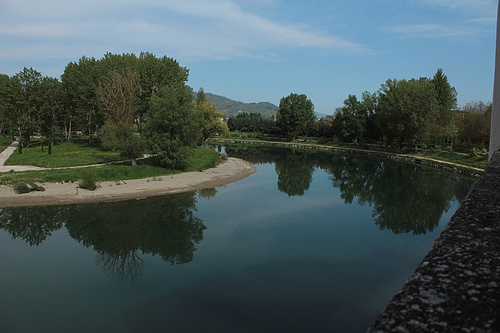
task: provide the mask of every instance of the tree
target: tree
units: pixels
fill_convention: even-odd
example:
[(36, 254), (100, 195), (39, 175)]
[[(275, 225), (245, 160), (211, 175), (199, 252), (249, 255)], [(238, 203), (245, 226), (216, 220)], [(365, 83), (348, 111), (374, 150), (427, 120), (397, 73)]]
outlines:
[(133, 125), (122, 122), (115, 123), (107, 122), (102, 128), (100, 136), (101, 141), (104, 148), (112, 150), (119, 150), (122, 157), (126, 158), (131, 160), (131, 166), (137, 166), (137, 158), (142, 156), (144, 149), (144, 144), (142, 138), (134, 131)]
[(137, 166), (136, 159), (142, 155), (143, 146), (140, 138), (133, 129), (135, 109), (135, 104), (139, 91), (139, 77), (137, 73), (130, 69), (126, 69), (123, 75), (117, 71), (111, 71), (110, 76), (98, 82), (97, 94), (102, 107), (106, 112), (108, 116), (101, 137), (104, 147), (109, 149), (121, 151), (122, 156), (130, 159), (133, 166)]
[(108, 121), (114, 124), (122, 123), (130, 124), (134, 123), (135, 102), (140, 90), (139, 81), (139, 77), (137, 73), (131, 69), (126, 69), (124, 74), (117, 71), (112, 71), (109, 75), (98, 82), (97, 89), (97, 93), (98, 99), (102, 107), (106, 112)]
[[(62, 83), (57, 78), (44, 77), (41, 82), (40, 91), (41, 89), (42, 102), (39, 115), (40, 125), (40, 132), (42, 136), (48, 139), (48, 154), (52, 154), (52, 146), (55, 140), (57, 134), (61, 132), (63, 119), (63, 112), (64, 108), (63, 101), (63, 96), (64, 96)], [(42, 142), (42, 152), (43, 150), (43, 140)]]
[(202, 121), (200, 113), (195, 111), (194, 106), (192, 89), (184, 84), (173, 84), (165, 86), (159, 90), (157, 94), (153, 95), (150, 100), (149, 111), (145, 118), (144, 133), (151, 149), (159, 158), (161, 163), (164, 167), (183, 170), (187, 167), (189, 150), (197, 144), (199, 140)]
[(392, 144), (394, 140), (398, 141), (400, 148), (405, 143), (416, 144), (420, 142), (424, 142), (428, 138), (432, 122), (436, 119), (438, 110), (434, 87), (430, 79), (422, 78), (418, 80), (413, 79), (408, 81), (404, 80), (387, 80), (385, 84), (381, 86), (379, 101), (379, 122), (383, 128), (383, 132), (389, 144)]
[(297, 94), (293, 93), (286, 97), (283, 97), (280, 101), (279, 108), (277, 114), (277, 119), (284, 133), (293, 140), (300, 134), (304, 133), (309, 126), (315, 119), (313, 103), (309, 100), (305, 94)]
[(200, 88), (197, 94), (196, 95), (196, 99), (195, 101), (197, 105), (200, 104), (204, 103), (202, 102), (207, 102), (206, 96), (204, 92), (203, 88)]
[(201, 139), (201, 143), (205, 142), (206, 140), (215, 135), (223, 135), (229, 133), (228, 126), (223, 122), (224, 114), (220, 112), (216, 104), (207, 101), (204, 92), (201, 88), (197, 95), (195, 107), (196, 111), (200, 113), (202, 118)]
[(66, 137), (70, 140), (72, 129), (77, 125), (82, 129), (86, 129), (89, 136), (89, 142), (92, 142), (92, 134), (104, 124), (104, 113), (100, 111), (96, 88), (97, 83), (100, 76), (97, 59), (82, 57), (78, 63), (71, 62), (67, 65), (61, 78), (63, 84), (66, 97), (66, 112), (65, 119)]
[(438, 114), (437, 121), (433, 123), (432, 130), (432, 135), (435, 139), (444, 138), (449, 144), (453, 145), (454, 140), (458, 133), (458, 129), (456, 123), (453, 110), (457, 108), (457, 94), (455, 88), (450, 85), (447, 78), (442, 69), (438, 69), (432, 80), (434, 86), (438, 108)]
[(360, 140), (364, 137), (365, 127), (368, 115), (366, 110), (360, 101), (358, 101), (356, 95), (349, 95), (347, 99), (344, 102), (344, 106), (341, 110), (342, 114), (341, 118), (342, 120), (342, 133), (345, 138), (350, 140), (356, 142)]
[(19, 139), (19, 153), (22, 153), (23, 147), (28, 145), (32, 134), (38, 127), (38, 117), (42, 101), (42, 97), (40, 91), (40, 87), (42, 79), (41, 73), (31, 68), (24, 68), (24, 70), (11, 77), (7, 93), (8, 105), (8, 115), (13, 133)]
[(365, 124), (365, 129), (364, 133), (367, 139), (377, 141), (382, 139), (382, 135), (380, 127), (377, 120), (378, 116), (379, 106), (379, 98), (378, 93), (371, 93), (365, 90), (362, 94), (362, 101), (361, 99), (362, 106), (365, 111), (367, 117)]
[(0, 74), (0, 131), (1, 133), (5, 133), (7, 123), (8, 101), (8, 97), (7, 92), (9, 88), (9, 81), (10, 79), (8, 75), (4, 74)]
[(492, 104), (481, 101), (476, 102), (470, 102), (465, 105), (462, 110), (456, 113), (458, 128), (458, 136), (461, 141), (473, 145), (478, 145), (488, 147), (488, 144), (490, 136), (491, 120)]
[(175, 59), (164, 56), (159, 58), (150, 53), (144, 52), (139, 55), (138, 69), (140, 80), (140, 85), (139, 106), (137, 112), (137, 117), (139, 132), (142, 132), (142, 125), (147, 114), (148, 114), (150, 105), (150, 98), (166, 85), (174, 84), (184, 84), (188, 81), (189, 71), (186, 67), (181, 67)]

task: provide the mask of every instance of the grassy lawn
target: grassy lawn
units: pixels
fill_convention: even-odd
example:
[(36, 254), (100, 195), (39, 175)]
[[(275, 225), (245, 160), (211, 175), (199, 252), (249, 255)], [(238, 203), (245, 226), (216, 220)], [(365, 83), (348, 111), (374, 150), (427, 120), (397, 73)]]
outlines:
[[(138, 160), (138, 167), (132, 167), (129, 162), (81, 168), (75, 168), (17, 172), (10, 172), (0, 173), (0, 185), (10, 185), (24, 183), (77, 182), (81, 180), (83, 175), (89, 172), (93, 174), (98, 181), (114, 181), (156, 177), (171, 174), (181, 173), (183, 171), (166, 169), (158, 165), (157, 160), (153, 157), (146, 159)], [(14, 153), (8, 160), (8, 165), (32, 165), (49, 168), (79, 166), (112, 162), (122, 160), (117, 153), (109, 152), (88, 144), (86, 139), (72, 141), (74, 143), (61, 143), (53, 147), (53, 155), (48, 155), (45, 146), (45, 152), (41, 152), (41, 147), (35, 147), (24, 149), (22, 154)], [(186, 171), (200, 171), (217, 165), (220, 160), (219, 153), (207, 148), (199, 147), (193, 150), (189, 160), (189, 166)]]
[(3, 135), (0, 135), (0, 152), (7, 148), (7, 147), (14, 141), (10, 139), (10, 138)]
[(488, 161), (488, 157), (474, 156), (467, 154), (452, 152), (444, 152), (435, 153), (429, 150), (427, 150), (422, 153), (414, 154), (417, 156), (421, 156), (431, 158), (438, 160), (450, 162), (462, 165), (479, 168), (485, 168)]
[(26, 165), (50, 168), (76, 166), (88, 165), (118, 161), (122, 159), (117, 152), (106, 151), (97, 146), (89, 145), (88, 140), (84, 138), (76, 138), (71, 142), (64, 142), (53, 145), (51, 156), (47, 152), (47, 146), (45, 144), (43, 153), (40, 145), (33, 146), (29, 148), (24, 148), (22, 154), (19, 154), (18, 151), (14, 152), (5, 163), (7, 165)]
[(159, 176), (176, 172), (167, 170), (161, 167), (144, 164), (140, 164), (135, 168), (129, 165), (108, 165), (100, 167), (79, 168), (71, 169), (46, 170), (34, 171), (0, 173), (0, 185), (11, 185), (21, 183), (51, 183), (78, 182), (86, 172), (91, 172), (100, 181), (114, 181), (144, 178)]

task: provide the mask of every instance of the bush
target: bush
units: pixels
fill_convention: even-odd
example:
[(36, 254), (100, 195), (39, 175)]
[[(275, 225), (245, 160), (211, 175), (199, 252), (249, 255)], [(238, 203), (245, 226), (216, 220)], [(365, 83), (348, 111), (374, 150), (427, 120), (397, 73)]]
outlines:
[(15, 193), (20, 194), (29, 193), (33, 190), (26, 184), (22, 183), (23, 184), (16, 184), (13, 186)]
[(97, 181), (97, 177), (94, 172), (87, 170), (86, 170), (82, 172), (82, 178), (79, 182), (79, 183), (78, 187), (89, 190), (93, 191), (93, 190), (97, 189), (98, 185)]
[(484, 148), (479, 148), (473, 147), (471, 152), (470, 155), (472, 157), (487, 157), (488, 155), (488, 150), (487, 150)]

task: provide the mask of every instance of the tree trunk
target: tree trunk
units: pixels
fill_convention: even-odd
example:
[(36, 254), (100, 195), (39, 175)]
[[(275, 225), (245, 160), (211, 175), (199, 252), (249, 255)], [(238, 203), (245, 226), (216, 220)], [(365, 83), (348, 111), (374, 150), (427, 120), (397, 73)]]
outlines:
[(69, 141), (71, 140), (72, 124), (72, 119), (69, 120), (69, 125), (67, 139)]
[(23, 140), (22, 131), (20, 127), (18, 127), (19, 137), (19, 146), (18, 144), (19, 148), (19, 154), (22, 154), (23, 144)]
[(137, 162), (136, 158), (132, 158), (131, 161), (131, 165), (135, 167), (137, 166)]
[(89, 140), (89, 144), (92, 144), (91, 126), (91, 118), (89, 117), (87, 118), (88, 126), (88, 132)]
[(49, 140), (48, 147), (48, 154), (51, 155), (52, 153), (52, 142), (53, 144), (52, 140)]

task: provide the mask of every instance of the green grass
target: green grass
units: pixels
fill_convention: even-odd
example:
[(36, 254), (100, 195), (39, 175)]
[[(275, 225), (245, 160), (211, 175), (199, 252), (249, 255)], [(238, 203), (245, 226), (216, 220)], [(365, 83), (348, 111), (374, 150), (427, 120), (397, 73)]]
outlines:
[(8, 137), (4, 136), (5, 135), (0, 135), (0, 152), (6, 149), (6, 148), (14, 141)]
[[(96, 167), (94, 166), (90, 167), (98, 182), (107, 181), (115, 181), (157, 177), (165, 175), (181, 173), (183, 171), (166, 169), (157, 165), (155, 158), (149, 158), (147, 159), (139, 160), (137, 167), (132, 167), (130, 163), (112, 164)], [(48, 183), (79, 182), (82, 178), (87, 168), (70, 168), (68, 169), (62, 169), (16, 172), (12, 172), (0, 173), (0, 185), (12, 185), (22, 183)], [(200, 171), (215, 166), (220, 160), (219, 154), (211, 149), (199, 147), (195, 149), (190, 157), (188, 171)]]
[(77, 138), (70, 142), (64, 142), (53, 145), (51, 155), (48, 154), (48, 148), (45, 143), (43, 153), (39, 145), (23, 149), (23, 153), (19, 155), (18, 150), (12, 154), (4, 165), (26, 165), (51, 168), (90, 165), (94, 164), (107, 163), (121, 160), (119, 153), (115, 152), (107, 151), (96, 146), (89, 144), (87, 139), (83, 138)]
[(189, 159), (189, 166), (186, 171), (202, 171), (208, 168), (215, 167), (220, 161), (220, 154), (211, 149), (201, 148), (196, 148), (192, 153)]
[(438, 160), (443, 161), (454, 163), (467, 166), (484, 169), (488, 162), (488, 156), (483, 157), (479, 156), (471, 156), (467, 154), (460, 153), (454, 152), (439, 152), (435, 153), (429, 150), (425, 150), (423, 153), (415, 154), (413, 155), (417, 156), (421, 156), (431, 158)]

